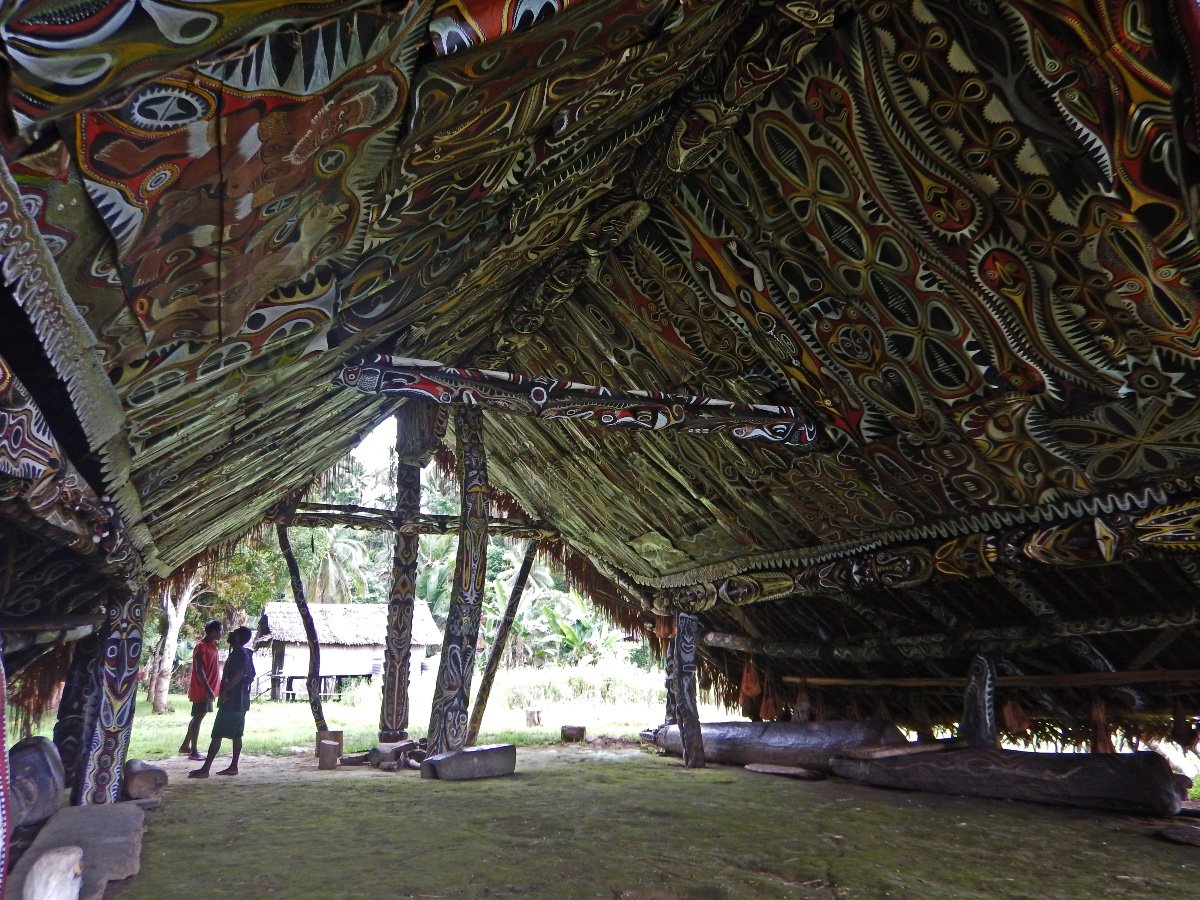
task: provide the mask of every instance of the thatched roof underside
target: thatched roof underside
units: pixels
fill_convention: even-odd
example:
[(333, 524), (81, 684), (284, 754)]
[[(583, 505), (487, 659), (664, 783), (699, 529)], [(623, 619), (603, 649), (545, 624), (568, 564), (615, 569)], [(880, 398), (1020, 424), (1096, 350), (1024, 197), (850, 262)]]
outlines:
[[(648, 390), (789, 408), (790, 431), (699, 433), (599, 426), (594, 420), (486, 414), (492, 480), (562, 538), (564, 561), (618, 621), (648, 630), (671, 609), (696, 610), (707, 633), (706, 678), (729, 687), (753, 658), (789, 706), (802, 678), (955, 678), (982, 649), (1010, 676), (1198, 668), (1200, 468), (1200, 245), (1199, 13), (1193, 2), (1002, 0), (983, 6), (948, 0), (600, 0), (512, 5), (476, 0), (251, 3), (78, 15), (64, 2), (34, 0), (5, 7), (2, 209), (4, 410), (36, 425), (10, 440), (1, 466), (9, 615), (95, 603), (71, 585), (98, 568), (117, 580), (165, 574), (247, 531), (406, 400), (334, 384), (340, 370), (369, 352), (567, 380), (621, 391)], [(1125, 686), (1001, 691), (1041, 727), (1089, 728), (1095, 719), (1166, 731), (1200, 712), (1200, 683), (1181, 680)], [(841, 685), (808, 689), (831, 714), (887, 712), (914, 723), (955, 719), (957, 689)]]

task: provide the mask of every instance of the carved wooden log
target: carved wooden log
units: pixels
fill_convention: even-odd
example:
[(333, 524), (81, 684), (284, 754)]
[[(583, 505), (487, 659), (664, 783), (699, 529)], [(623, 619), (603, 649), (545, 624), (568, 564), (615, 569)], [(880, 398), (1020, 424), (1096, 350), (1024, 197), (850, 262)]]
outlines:
[(1159, 836), (1172, 842), (1200, 846), (1200, 826), (1190, 825), (1172, 825), (1158, 832)]
[(339, 766), (360, 766), (367, 765), (369, 761), (369, 752), (359, 753), (342, 755), (339, 759)]
[(941, 753), (873, 760), (832, 759), (832, 769), (837, 774), (855, 781), (885, 787), (1001, 799), (1014, 799), (1058, 805), (1172, 816), (1179, 812), (1182, 796), (1168, 762), (1154, 752), (1111, 755), (1081, 754), (1049, 754), (987, 749), (965, 749)]
[(30, 737), (20, 741), (11, 748), (8, 755), (9, 796), (10, 806), (10, 828), (42, 821), (55, 813), (60, 807), (65, 786), (65, 774), (57, 747), (46, 737)]
[(847, 748), (837, 751), (836, 756), (852, 759), (867, 760), (922, 754), (960, 748), (966, 746), (963, 742), (956, 740), (949, 741), (933, 741), (877, 746), (857, 747)]
[(163, 790), (168, 783), (168, 776), (165, 770), (159, 767), (148, 764), (140, 760), (128, 760), (125, 769), (124, 792), (129, 799), (137, 800), (160, 796)]
[(406, 741), (382, 743), (377, 745), (368, 752), (368, 763), (372, 766), (378, 768), (383, 764), (393, 762), (401, 754), (417, 749), (419, 745), (415, 739)]
[[(848, 721), (759, 723), (747, 722), (704, 723), (700, 726), (706, 760), (710, 762), (742, 766), (755, 763), (800, 767), (828, 772), (830, 768), (830, 758), (835, 751), (848, 747), (904, 744), (905, 737), (894, 724), (876, 720)], [(670, 725), (643, 733), (643, 737), (672, 755), (683, 755), (678, 726)]]

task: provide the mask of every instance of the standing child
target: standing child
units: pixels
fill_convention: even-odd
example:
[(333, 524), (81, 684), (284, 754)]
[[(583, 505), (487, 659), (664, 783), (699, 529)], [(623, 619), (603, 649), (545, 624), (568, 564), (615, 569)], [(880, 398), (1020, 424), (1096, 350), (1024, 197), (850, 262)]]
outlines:
[(228, 639), (231, 649), (223, 671), (217, 713), (206, 758), (200, 768), (189, 773), (189, 778), (207, 778), (213, 761), (220, 749), (222, 739), (228, 737), (232, 742), (232, 759), (230, 765), (216, 774), (223, 775), (237, 775), (244, 731), (245, 715), (249, 708), (251, 691), (255, 674), (251, 652), (247, 645), (252, 636), (251, 630), (243, 626), (230, 633)]

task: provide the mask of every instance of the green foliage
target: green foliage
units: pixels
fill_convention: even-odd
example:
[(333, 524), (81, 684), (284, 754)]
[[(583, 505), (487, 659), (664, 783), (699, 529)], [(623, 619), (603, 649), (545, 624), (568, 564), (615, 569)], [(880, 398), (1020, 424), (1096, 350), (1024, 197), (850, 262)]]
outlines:
[(528, 669), (510, 672), (504, 698), (509, 709), (541, 708), (557, 704), (570, 703), (585, 705), (639, 705), (658, 710), (665, 705), (666, 693), (662, 671), (648, 672), (624, 668), (615, 662), (606, 665), (569, 668), (550, 667), (536, 670)]

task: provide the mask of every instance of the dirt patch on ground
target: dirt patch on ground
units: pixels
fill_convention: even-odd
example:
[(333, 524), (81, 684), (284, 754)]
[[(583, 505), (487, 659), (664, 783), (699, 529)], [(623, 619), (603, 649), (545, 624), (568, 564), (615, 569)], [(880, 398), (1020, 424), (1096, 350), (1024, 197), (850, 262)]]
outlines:
[(1195, 897), (1200, 850), (1154, 839), (1164, 820), (869, 789), (841, 781), (801, 782), (721, 767), (685, 771), (678, 762), (619, 745), (575, 744), (518, 750), (518, 771), (514, 777), (473, 782), (422, 781), (415, 772), (386, 773), (363, 767), (320, 772), (313, 757), (244, 758), (241, 776), (195, 781), (183, 776), (195, 763), (167, 761), (172, 780), (163, 809), (148, 814), (141, 875), (109, 891), (118, 898), (211, 897), (490, 897), (516, 895), (547, 897), (623, 897), (632, 900), (743, 897), (1052, 897), (1104, 895)]

